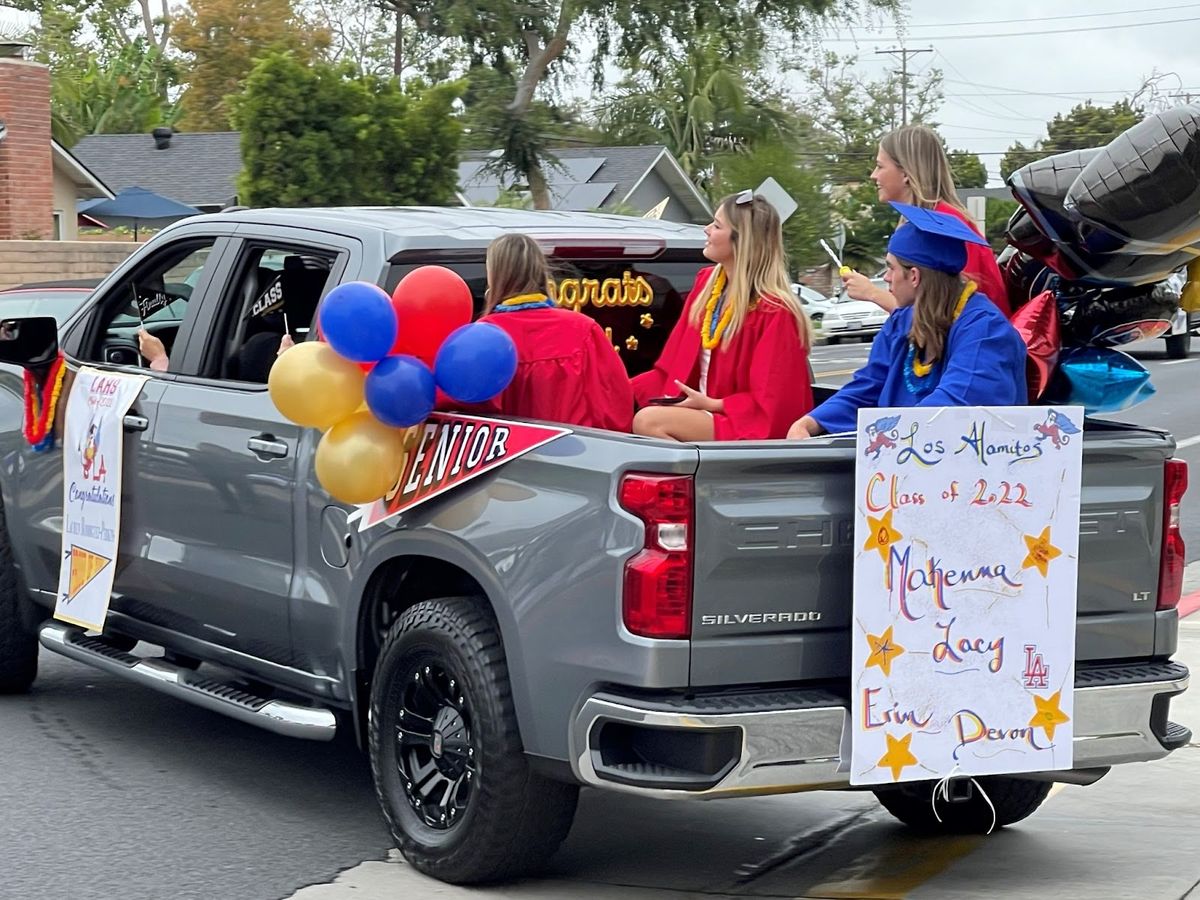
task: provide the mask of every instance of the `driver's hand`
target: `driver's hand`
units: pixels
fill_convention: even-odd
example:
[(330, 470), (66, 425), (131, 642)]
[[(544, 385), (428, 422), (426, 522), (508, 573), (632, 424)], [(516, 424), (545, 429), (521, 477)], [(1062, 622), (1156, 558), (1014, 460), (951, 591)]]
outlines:
[(137, 334), (140, 354), (148, 361), (149, 367), (157, 371), (166, 371), (169, 361), (168, 355), (165, 346), (161, 340), (144, 329), (139, 329)]

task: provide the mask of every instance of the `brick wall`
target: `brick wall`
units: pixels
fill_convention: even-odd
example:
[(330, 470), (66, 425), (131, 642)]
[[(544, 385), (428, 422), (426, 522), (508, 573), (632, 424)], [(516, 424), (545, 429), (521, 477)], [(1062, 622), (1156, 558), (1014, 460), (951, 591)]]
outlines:
[(53, 165), (51, 152), (50, 103), (50, 75), (46, 66), (19, 58), (0, 57), (0, 116), (7, 128), (6, 138), (0, 142), (0, 239), (51, 238), (53, 231)]
[(99, 278), (105, 276), (141, 245), (133, 242), (0, 240), (0, 289), (30, 282)]

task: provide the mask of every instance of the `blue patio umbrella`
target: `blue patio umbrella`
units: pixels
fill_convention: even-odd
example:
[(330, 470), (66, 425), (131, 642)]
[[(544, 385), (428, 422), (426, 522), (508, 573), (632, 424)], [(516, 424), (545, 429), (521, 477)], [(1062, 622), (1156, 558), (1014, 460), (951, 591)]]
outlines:
[(141, 187), (133, 186), (120, 191), (111, 199), (103, 198), (77, 203), (77, 213), (83, 213), (110, 222), (119, 220), (124, 223), (132, 223), (136, 241), (139, 223), (164, 223), (199, 214), (199, 209)]

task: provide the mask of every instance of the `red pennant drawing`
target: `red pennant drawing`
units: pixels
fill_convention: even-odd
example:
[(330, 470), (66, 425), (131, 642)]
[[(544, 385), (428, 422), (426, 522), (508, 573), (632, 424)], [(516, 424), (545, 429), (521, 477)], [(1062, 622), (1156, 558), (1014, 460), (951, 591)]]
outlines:
[(457, 414), (433, 413), (421, 427), (416, 441), (408, 452), (402, 474), (386, 498), (361, 507), (349, 519), (360, 518), (360, 532), (381, 523), (571, 432), (568, 428), (535, 425)]

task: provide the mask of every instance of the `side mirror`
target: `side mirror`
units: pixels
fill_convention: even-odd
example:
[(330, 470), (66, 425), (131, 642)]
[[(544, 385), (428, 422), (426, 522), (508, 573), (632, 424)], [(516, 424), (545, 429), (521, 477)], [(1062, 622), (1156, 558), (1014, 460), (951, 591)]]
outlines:
[(47, 316), (0, 320), (0, 362), (9, 363), (32, 369), (49, 366), (58, 354), (58, 324), (54, 318)]

